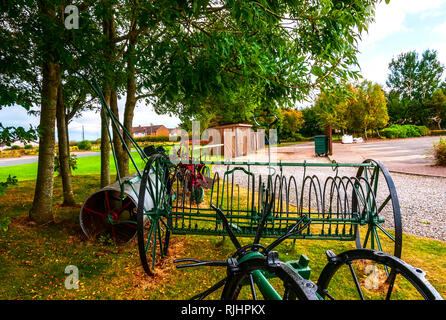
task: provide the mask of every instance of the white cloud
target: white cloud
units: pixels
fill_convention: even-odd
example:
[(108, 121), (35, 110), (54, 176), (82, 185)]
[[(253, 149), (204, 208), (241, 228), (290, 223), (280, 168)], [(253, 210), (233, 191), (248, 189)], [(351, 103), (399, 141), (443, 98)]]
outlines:
[(442, 36), (446, 41), (446, 22), (439, 25), (438, 25), (432, 29), (432, 32), (438, 34), (436, 35)]
[(416, 0), (391, 0), (388, 5), (384, 1), (376, 7), (375, 22), (370, 25), (368, 33), (363, 35), (363, 39), (360, 46), (363, 50), (366, 46), (370, 46), (380, 40), (400, 31), (410, 30), (410, 26), (405, 26), (404, 23), (405, 19), (408, 14), (422, 13), (431, 10), (440, 8), (441, 5), (444, 4), (444, 0), (426, 0), (422, 1)]

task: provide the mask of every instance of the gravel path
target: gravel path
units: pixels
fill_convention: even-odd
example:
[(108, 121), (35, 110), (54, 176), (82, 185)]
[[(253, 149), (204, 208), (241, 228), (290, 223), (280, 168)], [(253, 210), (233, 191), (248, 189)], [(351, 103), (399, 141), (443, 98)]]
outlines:
[[(446, 178), (421, 176), (395, 173), (390, 173), (396, 188), (401, 209), (403, 228), (404, 233), (446, 241)], [(306, 171), (306, 175), (315, 175), (321, 180), (322, 188), (326, 178), (334, 175), (334, 171), (328, 167), (307, 167)], [(295, 177), (300, 187), (303, 175), (303, 167), (284, 167), (284, 175), (288, 177), (292, 175)], [(392, 227), (393, 223), (393, 212), (390, 202), (385, 207), (381, 213), (385, 220), (384, 227)], [(376, 202), (381, 203), (389, 194), (387, 187), (380, 184), (385, 182), (384, 177), (380, 177), (380, 183)], [(351, 177), (356, 175), (357, 168), (339, 168), (338, 175)], [(261, 174), (263, 178), (268, 175), (268, 168), (256, 166), (251, 166), (251, 171), (257, 175)], [(238, 175), (235, 182), (246, 187), (247, 183), (246, 175)], [(213, 166), (213, 172), (218, 172), (221, 176), (226, 169), (226, 166)], [(295, 204), (295, 197), (291, 196), (291, 202)], [(308, 199), (308, 195), (304, 197)]]

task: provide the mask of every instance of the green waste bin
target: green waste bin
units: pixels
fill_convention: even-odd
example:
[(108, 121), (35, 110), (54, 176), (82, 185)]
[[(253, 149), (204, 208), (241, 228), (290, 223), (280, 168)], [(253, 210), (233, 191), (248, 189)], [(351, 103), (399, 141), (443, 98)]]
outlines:
[(327, 156), (328, 154), (328, 136), (324, 135), (314, 136), (315, 152), (317, 156)]

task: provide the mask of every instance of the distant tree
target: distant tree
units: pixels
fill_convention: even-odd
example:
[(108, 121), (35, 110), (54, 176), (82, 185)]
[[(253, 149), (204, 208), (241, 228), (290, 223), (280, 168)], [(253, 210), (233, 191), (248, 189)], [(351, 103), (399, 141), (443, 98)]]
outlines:
[(299, 110), (302, 114), (304, 119), (304, 122), (299, 130), (299, 133), (303, 135), (305, 137), (311, 137), (317, 135), (323, 134), (323, 130), (320, 127), (318, 123), (318, 118), (314, 107), (307, 107)]
[(389, 118), (389, 124), (404, 124), (410, 121), (408, 114), (408, 101), (404, 101), (399, 99), (399, 94), (391, 91), (391, 92), (386, 93), (387, 106)]
[(348, 105), (349, 113), (349, 127), (358, 132), (363, 132), (366, 139), (367, 139), (367, 130), (377, 130), (386, 126), (389, 120), (387, 109), (387, 104), (385, 94), (380, 86), (369, 81), (364, 81), (356, 87), (356, 99), (349, 100), (349, 107)]
[(390, 90), (398, 94), (401, 100), (413, 100), (415, 99), (420, 101), (431, 97), (434, 91), (440, 87), (441, 82), (441, 78), (445, 69), (438, 59), (436, 50), (425, 50), (421, 57), (414, 51), (403, 53), (392, 59), (389, 65), (389, 74), (386, 83)]
[(436, 123), (437, 126), (440, 131), (442, 129), (441, 125), (442, 121), (446, 119), (446, 97), (445, 90), (443, 89), (437, 89), (433, 94), (432, 98), (426, 101), (426, 103), (428, 107), (431, 111), (431, 115), (430, 120)]
[(318, 124), (323, 131), (326, 127), (330, 126), (334, 129), (341, 130), (344, 134), (349, 126), (348, 112), (349, 104), (351, 100), (356, 98), (356, 90), (352, 85), (348, 84), (348, 85), (329, 91), (322, 92), (317, 99), (315, 103), (314, 109), (318, 119)]
[(293, 137), (298, 131), (301, 127), (305, 121), (302, 112), (292, 109), (288, 108), (280, 111), (281, 115), (281, 124), (279, 132), (281, 138)]

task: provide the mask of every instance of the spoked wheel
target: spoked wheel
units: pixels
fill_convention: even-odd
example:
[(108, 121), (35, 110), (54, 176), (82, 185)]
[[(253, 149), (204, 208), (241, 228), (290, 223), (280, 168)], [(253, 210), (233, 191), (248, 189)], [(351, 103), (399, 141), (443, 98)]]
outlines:
[(121, 200), (119, 191), (104, 189), (90, 196), (85, 202), (80, 213), (80, 224), (83, 231), (86, 236), (92, 239), (111, 239), (117, 244), (123, 244), (129, 242), (135, 237), (137, 228), (136, 223), (136, 205), (130, 197), (126, 196)]
[(392, 178), (387, 168), (379, 161), (369, 159), (362, 162), (374, 164), (374, 167), (360, 167), (356, 175), (357, 181), (356, 187), (358, 197), (352, 197), (353, 208), (359, 208), (360, 215), (365, 215), (366, 226), (357, 229), (357, 233), (356, 244), (357, 248), (368, 248), (388, 252), (399, 258), (401, 257), (402, 247), (402, 232), (401, 212), (396, 189)]
[(267, 262), (267, 258), (264, 256), (240, 263), (240, 271), (229, 276), (226, 281), (221, 297), (224, 300), (246, 300), (250, 299), (255, 300), (263, 299), (268, 300), (317, 300), (317, 296), (315, 295), (316, 287), (311, 281), (305, 280), (297, 273), (286, 264), (280, 261), (273, 264)]
[(160, 154), (155, 154), (148, 160), (141, 180), (137, 211), (137, 233), (139, 254), (143, 268), (147, 274), (153, 276), (153, 270), (158, 262), (162, 260), (167, 253), (170, 239), (170, 231), (172, 226), (171, 209), (171, 195), (172, 184), (170, 174), (170, 168), (164, 156)]
[[(425, 273), (421, 269), (413, 267), (398, 258), (380, 251), (365, 249), (352, 250), (336, 255), (330, 251), (326, 252), (329, 262), (320, 274), (317, 284), (318, 289), (317, 292), (322, 298), (326, 299), (335, 300), (340, 299), (342, 300), (355, 298), (363, 300), (387, 300), (396, 299), (411, 300), (415, 299), (438, 300), (442, 300), (441, 296), (425, 278)], [(390, 276), (387, 276), (387, 270), (390, 270)]]

